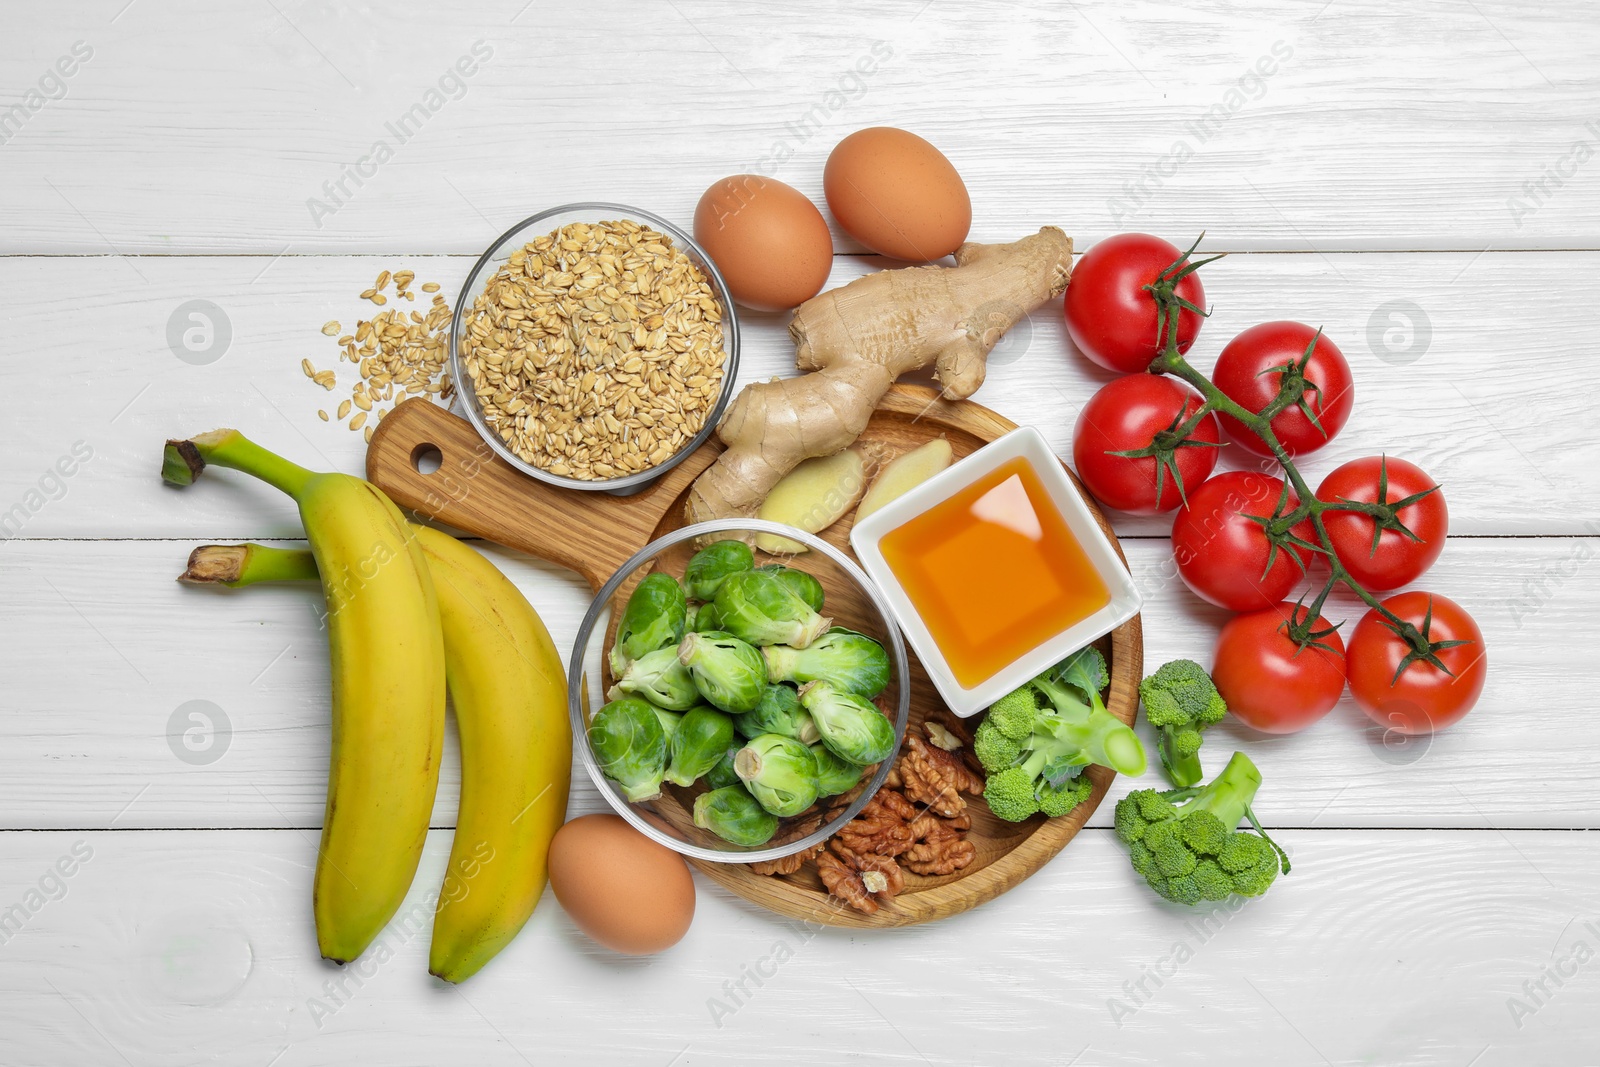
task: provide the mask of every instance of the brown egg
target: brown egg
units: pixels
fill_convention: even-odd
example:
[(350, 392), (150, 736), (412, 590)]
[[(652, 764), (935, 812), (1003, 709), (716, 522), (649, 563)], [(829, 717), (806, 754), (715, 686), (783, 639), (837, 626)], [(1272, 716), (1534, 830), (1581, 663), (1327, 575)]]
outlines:
[(777, 311), (791, 309), (818, 293), (826, 282), (832, 265), (832, 237), (819, 210), (802, 193), (786, 184), (760, 175), (744, 174), (722, 179), (711, 186), (700, 199), (694, 215), (694, 237), (720, 270), (736, 302), (758, 311)]
[(681, 940), (692, 922), (695, 903), (694, 885), (686, 862), (676, 853), (646, 838), (615, 814), (596, 814), (579, 817), (563, 825), (551, 841), (548, 863), (550, 885), (560, 905), (581, 930), (600, 945), (628, 955), (648, 955), (662, 951)]
[(904, 130), (887, 127), (861, 129), (843, 139), (830, 154), (824, 170), (824, 190), (829, 209), (845, 231), (872, 251), (889, 257), (914, 262), (930, 261), (951, 254), (966, 239), (971, 223), (971, 203), (967, 189), (951, 162), (929, 142)]

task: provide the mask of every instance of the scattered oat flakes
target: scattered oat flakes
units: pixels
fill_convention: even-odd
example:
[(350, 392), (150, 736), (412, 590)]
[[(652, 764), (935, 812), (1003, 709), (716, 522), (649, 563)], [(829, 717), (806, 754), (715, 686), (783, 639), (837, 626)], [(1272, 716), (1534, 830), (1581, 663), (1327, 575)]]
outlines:
[(317, 413), (321, 421), (328, 422), (330, 418), (326, 410), (319, 409)]
[[(368, 441), (373, 427), (364, 425), (369, 418), (375, 425), (387, 411), (377, 405), (421, 395), (443, 405), (452, 397), (453, 387), (446, 377), (447, 337), (454, 314), (443, 296), (435, 295), (427, 312), (380, 311), (370, 320), (358, 320), (353, 333), (338, 336), (339, 359), (357, 366), (359, 377), (348, 400), (341, 401), (333, 418), (344, 422), (354, 408), (360, 409), (350, 423), (350, 430), (365, 430)], [(375, 287), (361, 291), (360, 298), (383, 306), (387, 301), (379, 290), (393, 279), (398, 295), (412, 300), (415, 275), (412, 271), (380, 272)], [(334, 371), (317, 371), (308, 358), (302, 361), (302, 370), (318, 384), (331, 391), (337, 383)], [(323, 332), (329, 336), (339, 333), (342, 327), (335, 321)], [(423, 291), (437, 293), (439, 285), (431, 282), (422, 286)], [(328, 414), (319, 410), (319, 416), (328, 421)]]
[(341, 326), (338, 320), (329, 320), (322, 328), (323, 335), (332, 336), (337, 334), (341, 331)]

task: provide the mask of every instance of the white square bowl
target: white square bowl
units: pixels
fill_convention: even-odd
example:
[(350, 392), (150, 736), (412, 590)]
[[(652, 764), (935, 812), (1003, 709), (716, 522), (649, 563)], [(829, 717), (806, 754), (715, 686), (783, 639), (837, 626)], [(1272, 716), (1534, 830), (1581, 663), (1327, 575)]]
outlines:
[[(866, 572), (880, 588), (905, 635), (949, 708), (960, 717), (975, 715), (1001, 697), (1137, 615), (1142, 601), (1125, 566), (1042, 434), (1032, 427), (1022, 427), (980, 449), (862, 520), (850, 532), (851, 545)], [(901, 583), (881, 553), (881, 538), (1017, 457), (1031, 464), (1052, 502), (1110, 592), (1109, 604), (1029, 651), (992, 676), (970, 688), (961, 685)]]

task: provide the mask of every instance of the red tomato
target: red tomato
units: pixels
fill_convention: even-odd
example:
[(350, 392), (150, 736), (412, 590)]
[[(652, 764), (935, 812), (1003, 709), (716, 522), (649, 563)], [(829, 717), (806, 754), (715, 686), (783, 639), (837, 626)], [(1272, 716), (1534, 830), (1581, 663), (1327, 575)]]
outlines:
[(1470, 712), (1482, 693), (1487, 673), (1486, 648), (1482, 632), (1470, 614), (1446, 596), (1411, 590), (1386, 599), (1382, 606), (1423, 631), (1433, 641), (1463, 641), (1434, 653), (1449, 672), (1418, 659), (1400, 669), (1411, 647), (1395, 633), (1375, 608), (1362, 617), (1351, 637), (1345, 664), (1353, 697), (1374, 722), (1404, 734), (1424, 734), (1453, 724)]
[[(1143, 288), (1184, 257), (1182, 250), (1152, 235), (1132, 233), (1107, 238), (1095, 244), (1082, 256), (1072, 272), (1064, 298), (1064, 313), (1068, 332), (1077, 348), (1102, 368), (1123, 373), (1144, 372), (1158, 353), (1159, 317), (1155, 297)], [(1179, 352), (1187, 351), (1198, 333), (1203, 317), (1185, 309), (1179, 316), (1177, 334)], [(1203, 287), (1197, 273), (1191, 273), (1176, 284), (1176, 294), (1197, 307), (1206, 307)]]
[[(1146, 374), (1134, 374), (1113, 380), (1097, 391), (1079, 415), (1073, 435), (1073, 460), (1078, 473), (1095, 497), (1107, 506), (1135, 514), (1153, 514), (1176, 509), (1183, 500), (1170, 467), (1158, 464), (1156, 456), (1130, 458), (1107, 453), (1141, 449), (1151, 445), (1157, 436), (1187, 420), (1204, 403), (1200, 395), (1175, 378)], [(1172, 460), (1182, 480), (1182, 494), (1194, 491), (1210, 476), (1217, 458), (1220, 431), (1214, 415), (1207, 413), (1190, 435), (1190, 440), (1203, 443), (1173, 446)]]
[(1234, 617), (1221, 628), (1211, 675), (1231, 714), (1254, 729), (1275, 735), (1301, 731), (1327, 714), (1338, 701), (1345, 685), (1345, 644), (1326, 619), (1319, 615), (1309, 626), (1318, 645), (1300, 646), (1287, 634), (1291, 623), (1303, 621), (1307, 610), (1285, 601), (1271, 608)]
[[(1300, 363), (1315, 337), (1317, 344), (1304, 371), (1305, 386), (1302, 401), (1318, 416), (1315, 424), (1297, 402), (1271, 420), (1273, 433), (1291, 456), (1313, 452), (1331, 440), (1348, 421), (1355, 398), (1350, 366), (1334, 343), (1311, 327), (1296, 322), (1278, 321), (1260, 324), (1239, 334), (1221, 351), (1211, 379), (1224, 394), (1252, 413), (1260, 413), (1278, 394), (1283, 373), (1277, 368)], [(1230, 415), (1218, 414), (1225, 431), (1245, 449), (1260, 456), (1272, 456), (1271, 451), (1256, 434)]]
[[(1247, 470), (1219, 473), (1188, 493), (1188, 503), (1175, 515), (1171, 539), (1180, 576), (1193, 592), (1209, 602), (1234, 611), (1260, 611), (1283, 601), (1303, 576), (1310, 551), (1290, 544), (1274, 553), (1263, 527), (1250, 517), (1271, 517), (1286, 486), (1282, 479)], [(1308, 542), (1315, 536), (1308, 519), (1292, 529), (1292, 533)], [(1293, 510), (1300, 501), (1290, 489), (1283, 513)]]
[(1315, 493), (1319, 499), (1331, 502), (1345, 500), (1362, 503), (1398, 503), (1424, 493), (1428, 494), (1397, 510), (1394, 517), (1416, 537), (1416, 541), (1387, 523), (1374, 543), (1377, 520), (1372, 516), (1353, 511), (1331, 511), (1323, 513), (1323, 524), (1339, 561), (1356, 581), (1370, 592), (1396, 589), (1417, 579), (1436, 561), (1444, 546), (1448, 527), (1448, 510), (1443, 493), (1422, 469), (1404, 460), (1384, 457), (1365, 457), (1340, 465), (1325, 478)]

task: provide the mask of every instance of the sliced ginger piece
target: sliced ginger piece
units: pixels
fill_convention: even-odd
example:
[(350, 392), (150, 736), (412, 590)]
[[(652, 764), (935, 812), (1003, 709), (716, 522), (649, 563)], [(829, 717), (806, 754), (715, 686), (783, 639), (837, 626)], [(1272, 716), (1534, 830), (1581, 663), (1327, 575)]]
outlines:
[(866, 517), (947, 468), (953, 459), (952, 447), (947, 439), (940, 437), (898, 457), (887, 464), (873, 482), (857, 508), (854, 521), (858, 523)]
[[(758, 518), (791, 525), (809, 533), (821, 532), (848, 513), (862, 497), (881, 451), (879, 444), (859, 444), (829, 456), (808, 459), (798, 464), (776, 484), (756, 512)], [(756, 545), (763, 551), (774, 554), (799, 554), (809, 551), (807, 547), (793, 540), (769, 534), (757, 534)]]

